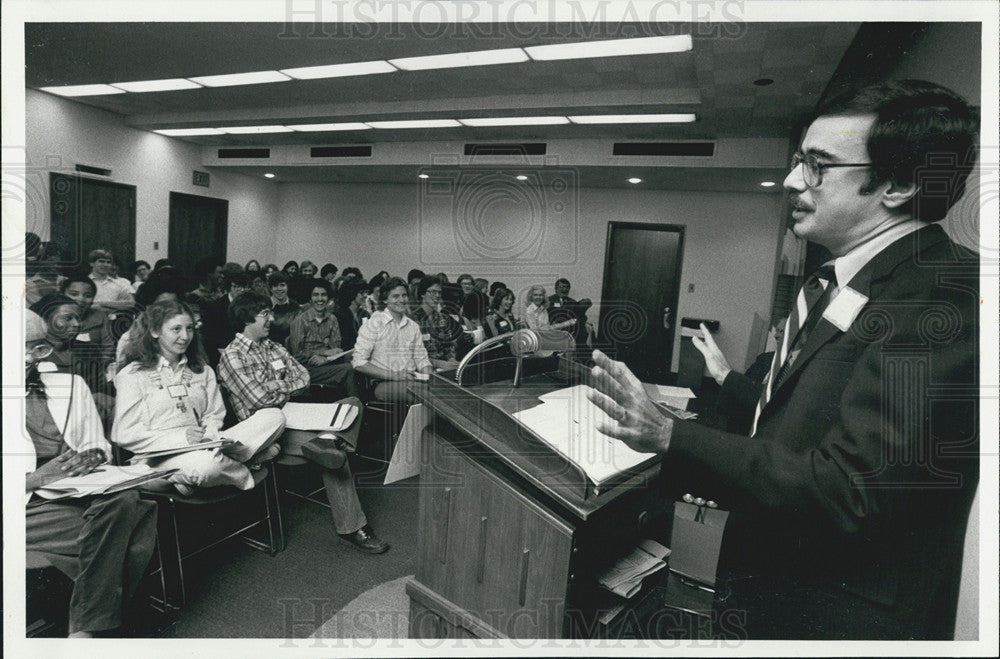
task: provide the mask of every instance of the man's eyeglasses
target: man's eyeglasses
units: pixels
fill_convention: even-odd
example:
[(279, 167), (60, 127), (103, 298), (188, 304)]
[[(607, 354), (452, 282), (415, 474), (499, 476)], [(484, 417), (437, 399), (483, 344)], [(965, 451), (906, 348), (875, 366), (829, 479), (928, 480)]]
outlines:
[(817, 187), (822, 184), (823, 174), (825, 170), (833, 168), (862, 167), (871, 167), (872, 163), (821, 163), (815, 155), (805, 155), (797, 151), (792, 157), (789, 170), (793, 170), (800, 165), (803, 165), (803, 180), (808, 187)]
[(256, 314), (256, 317), (261, 318), (266, 318), (275, 316), (273, 310), (269, 309), (265, 309)]
[(36, 344), (27, 350), (28, 352), (34, 360), (40, 360), (48, 357), (53, 353), (54, 348), (50, 343), (45, 342)]
[(442, 293), (442, 289), (434, 288), (429, 288), (431, 289), (427, 289), (427, 293), (432, 295), (433, 296), (440, 296)]

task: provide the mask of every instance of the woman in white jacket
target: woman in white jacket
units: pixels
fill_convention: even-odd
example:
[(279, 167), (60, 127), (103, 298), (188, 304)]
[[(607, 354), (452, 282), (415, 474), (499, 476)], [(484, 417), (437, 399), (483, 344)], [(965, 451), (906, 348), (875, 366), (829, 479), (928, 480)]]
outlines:
[(195, 487), (230, 485), (250, 490), (254, 485), (251, 469), (261, 462), (275, 457), (280, 450), (273, 444), (284, 428), (284, 417), (279, 409), (264, 409), (225, 431), (221, 431), (226, 412), (215, 374), (209, 366), (199, 339), (191, 309), (181, 302), (167, 301), (150, 305), (144, 313), (138, 334), (131, 337), (125, 364), (121, 365), (115, 379), (117, 398), (111, 441), (134, 453), (139, 453), (184, 447), (225, 438), (237, 443), (225, 449), (197, 450), (149, 461), (155, 468), (178, 468), (169, 479), (182, 494), (190, 494)]

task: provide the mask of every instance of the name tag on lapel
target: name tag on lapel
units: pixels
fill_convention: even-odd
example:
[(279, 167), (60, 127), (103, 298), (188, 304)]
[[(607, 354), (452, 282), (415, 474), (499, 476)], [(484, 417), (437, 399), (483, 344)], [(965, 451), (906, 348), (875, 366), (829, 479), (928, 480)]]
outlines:
[(843, 332), (847, 332), (851, 325), (870, 298), (849, 287), (844, 287), (830, 303), (824, 312), (823, 317)]
[(281, 370), (285, 368), (284, 362), (280, 359), (275, 359), (271, 361), (271, 367), (276, 370)]

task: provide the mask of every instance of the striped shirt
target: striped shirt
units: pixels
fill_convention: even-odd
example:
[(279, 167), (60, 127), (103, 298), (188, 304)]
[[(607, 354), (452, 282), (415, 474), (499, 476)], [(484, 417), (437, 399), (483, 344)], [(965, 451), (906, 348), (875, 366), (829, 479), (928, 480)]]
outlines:
[(382, 310), (373, 314), (360, 328), (354, 350), (352, 365), (355, 369), (368, 364), (387, 370), (420, 371), (431, 366), (427, 351), (421, 338), (420, 329), (416, 322), (404, 315), (398, 323), (394, 320), (390, 312)]

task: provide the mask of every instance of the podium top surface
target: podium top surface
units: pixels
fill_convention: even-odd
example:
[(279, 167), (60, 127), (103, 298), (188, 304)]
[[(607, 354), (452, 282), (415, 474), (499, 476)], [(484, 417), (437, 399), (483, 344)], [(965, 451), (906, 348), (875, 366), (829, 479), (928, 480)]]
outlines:
[[(592, 483), (580, 467), (551, 447), (511, 415), (540, 403), (538, 396), (587, 381), (590, 371), (562, 358), (557, 371), (541, 372), (523, 378), (521, 386), (514, 388), (509, 381), (483, 383), (461, 386), (444, 377), (436, 376), (427, 384), (412, 387), (413, 392), (446, 423), (435, 423), (433, 429), (472, 459), (503, 464), (532, 486), (553, 500), (575, 517), (585, 520), (616, 498), (636, 488), (648, 485), (659, 474), (659, 457), (651, 453), (649, 460), (599, 485)], [(449, 426), (459, 432), (449, 432)]]

